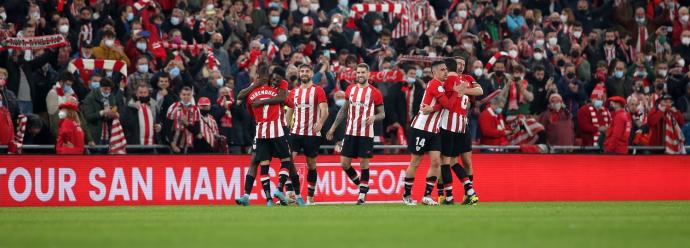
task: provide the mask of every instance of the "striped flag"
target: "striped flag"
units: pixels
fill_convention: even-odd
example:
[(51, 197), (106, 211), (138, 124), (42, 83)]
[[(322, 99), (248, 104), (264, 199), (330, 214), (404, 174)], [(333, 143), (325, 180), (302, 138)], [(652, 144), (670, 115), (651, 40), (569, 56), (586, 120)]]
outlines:
[(125, 138), (122, 126), (118, 118), (112, 119), (112, 128), (110, 138), (109, 150), (109, 154), (126, 154), (126, 150), (127, 142)]

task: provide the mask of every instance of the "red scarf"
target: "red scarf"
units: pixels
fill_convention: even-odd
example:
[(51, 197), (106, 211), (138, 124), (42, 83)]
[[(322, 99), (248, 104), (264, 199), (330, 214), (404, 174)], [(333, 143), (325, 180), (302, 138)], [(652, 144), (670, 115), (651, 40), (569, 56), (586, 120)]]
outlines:
[(216, 135), (219, 135), (219, 130), (217, 124), (215, 120), (212, 116), (205, 117), (202, 115), (200, 115), (200, 130), (202, 135), (204, 139), (212, 148), (216, 148), (216, 141), (215, 139)]
[[(517, 83), (510, 85), (509, 94), (509, 102), (508, 109), (511, 110), (517, 110), (519, 107), (518, 103), (523, 103), (525, 102), (524, 95), (520, 92), (518, 92), (517, 87)], [(522, 84), (522, 89), (526, 89), (528, 85), (527, 81), (523, 79), (520, 83)]]
[[(399, 70), (391, 70), (389, 71), (373, 71), (370, 73), (369, 80), (370, 83), (393, 82), (405, 82), (405, 75), (403, 71)], [(349, 68), (346, 71), (338, 75), (338, 79), (353, 82), (355, 82), (356, 78), (356, 72)]]

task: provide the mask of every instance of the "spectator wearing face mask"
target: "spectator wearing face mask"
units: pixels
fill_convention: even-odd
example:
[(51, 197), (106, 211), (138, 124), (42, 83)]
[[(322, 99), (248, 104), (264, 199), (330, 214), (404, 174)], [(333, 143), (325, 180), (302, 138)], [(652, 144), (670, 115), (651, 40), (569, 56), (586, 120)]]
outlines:
[(685, 94), (677, 99), (675, 103), (676, 108), (681, 112), (686, 123), (690, 123), (690, 83), (689, 81), (686, 85), (686, 87)]
[(562, 94), (564, 106), (563, 107), (567, 109), (568, 112), (572, 113), (577, 112), (581, 104), (585, 102), (587, 98), (584, 89), (584, 84), (577, 78), (575, 66), (574, 64), (567, 64), (565, 67), (565, 73), (564, 77), (559, 80), (557, 84), (559, 94)]
[(603, 88), (597, 88), (592, 93), (590, 99), (591, 101), (581, 107), (577, 113), (577, 119), (579, 134), (579, 136), (582, 140), (582, 146), (589, 146), (598, 145), (599, 141), (603, 141), (603, 138), (612, 121), (611, 113), (605, 108), (604, 103), (606, 96)]
[(199, 118), (199, 128), (197, 132), (194, 132), (194, 153), (210, 153), (217, 149), (219, 145), (218, 138), (220, 135), (218, 126), (213, 116), (210, 114), (211, 110), (211, 101), (205, 97), (201, 97), (198, 102)]
[(220, 71), (212, 71), (207, 83), (206, 83), (204, 87), (200, 89), (199, 93), (199, 97), (207, 97), (210, 101), (215, 102), (218, 96), (219, 89), (225, 85), (225, 79)]
[(681, 138), (681, 127), (683, 127), (685, 123), (682, 113), (673, 106), (673, 98), (669, 95), (664, 95), (658, 102), (657, 106), (650, 111), (648, 121), (650, 132), (650, 140), (649, 142), (651, 146), (666, 146), (666, 154), (677, 154), (685, 151), (679, 147), (683, 145), (685, 140)]
[(14, 93), (6, 88), (7, 78), (8, 75), (6, 70), (4, 68), (0, 68), (0, 145), (5, 145), (9, 143), (13, 138), (14, 134), (14, 124), (16, 119), (19, 114), (19, 110)]
[(502, 89), (501, 94), (505, 100), (507, 98), (506, 115), (510, 116), (519, 115), (530, 115), (530, 103), (534, 100), (533, 87), (525, 78), (525, 70), (523, 66), (519, 65), (514, 67), (514, 71), (510, 78), (508, 78), (508, 85)]
[(127, 89), (128, 95), (134, 95), (136, 92), (136, 87), (141, 84), (151, 85), (151, 80), (152, 82), (153, 75), (150, 71), (149, 66), (149, 58), (145, 56), (141, 56), (137, 58), (135, 66), (136, 71), (129, 75)]
[(198, 108), (194, 103), (192, 87), (185, 86), (180, 89), (180, 100), (169, 107), (166, 113), (166, 118), (172, 122), (172, 127), (169, 139), (173, 153), (187, 153), (193, 151), (195, 135), (199, 133), (199, 120), (200, 113)]
[(630, 114), (625, 110), (626, 102), (622, 97), (610, 97), (609, 103), (613, 110), (613, 119), (610, 127), (606, 132), (604, 148), (605, 153), (622, 154), (628, 154), (628, 144), (632, 127), (632, 120)]
[[(683, 6), (679, 8), (678, 13), (678, 17), (674, 19), (673, 23), (672, 40), (672, 44), (674, 47), (680, 45), (682, 42), (682, 33), (686, 31), (690, 31), (690, 15), (688, 7)], [(687, 44), (690, 44), (690, 37), (686, 40)]]
[(538, 121), (545, 127), (546, 139), (546, 144), (553, 146), (570, 146), (574, 145), (574, 130), (571, 112), (563, 107), (563, 98), (558, 94), (552, 94), (549, 98), (549, 110), (540, 115)]
[(69, 101), (60, 105), (60, 111), (59, 113), (60, 119), (56, 144), (55, 149), (57, 154), (84, 154), (85, 135), (84, 131), (81, 127), (81, 121), (78, 114), (78, 107), (76, 102)]
[(625, 61), (616, 61), (615, 63), (614, 70), (610, 72), (611, 76), (607, 78), (606, 85), (606, 92), (609, 97), (613, 96), (628, 97), (632, 92), (632, 83), (631, 78), (625, 75)]
[(121, 94), (111, 92), (114, 87), (112, 81), (107, 78), (101, 78), (100, 87), (98, 90), (93, 90), (84, 100), (80, 107), (92, 136), (97, 144), (109, 144), (113, 118), (114, 119), (119, 118), (118, 110), (123, 106)]
[(492, 99), (490, 105), (486, 107), (479, 117), (479, 121), (481, 133), (481, 145), (497, 145), (499, 146), (508, 144), (507, 136), (512, 134), (510, 127), (506, 125), (503, 113), (503, 107), (505, 104), (505, 98), (499, 96)]
[(120, 112), (123, 117), (121, 120), (128, 146), (129, 145), (142, 145), (147, 146), (159, 144), (160, 140), (159, 135), (162, 129), (159, 116), (160, 110), (156, 100), (151, 98), (149, 84), (138, 84), (133, 97), (127, 102), (127, 106)]
[(121, 60), (125, 62), (129, 67), (130, 63), (130, 60), (123, 51), (123, 48), (118, 44), (116, 44), (116, 35), (111, 31), (106, 31), (103, 36), (100, 46), (93, 48), (93, 54), (96, 59), (115, 60)]

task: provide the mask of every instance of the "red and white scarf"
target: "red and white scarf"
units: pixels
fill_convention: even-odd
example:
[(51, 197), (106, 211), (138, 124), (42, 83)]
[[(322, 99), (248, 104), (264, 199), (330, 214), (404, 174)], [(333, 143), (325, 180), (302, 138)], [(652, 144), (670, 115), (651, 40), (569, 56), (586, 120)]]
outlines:
[[(405, 82), (405, 75), (403, 71), (399, 70), (391, 70), (389, 71), (372, 71), (370, 74), (369, 81), (370, 83), (393, 82)], [(344, 80), (352, 82), (355, 82), (356, 78), (356, 72), (349, 68), (344, 72), (339, 74), (338, 77), (339, 80)]]
[(21, 154), (21, 149), (23, 145), (23, 142), (25, 134), (28, 118), (27, 116), (22, 114), (18, 116), (17, 123), (16, 133), (14, 137), (14, 140), (9, 144), (8, 149), (8, 154)]
[(220, 126), (226, 128), (231, 128), (232, 126), (232, 116), (231, 109), (234, 103), (234, 99), (231, 91), (229, 101), (226, 102), (222, 97), (217, 99), (217, 104), (225, 109), (225, 112), (220, 121), (221, 121)]
[(523, 115), (516, 115), (507, 117), (507, 121), (513, 130), (518, 130), (517, 132), (509, 136), (508, 137), (509, 144), (513, 145), (534, 144), (538, 139), (538, 133), (544, 130), (544, 126), (539, 123), (536, 119), (532, 118), (528, 118)]
[(664, 135), (665, 143), (665, 154), (686, 154), (684, 146), (685, 138), (677, 121), (672, 113), (670, 112), (665, 114), (664, 122), (665, 136)]
[[(189, 17), (186, 19), (186, 23), (190, 29), (193, 29), (196, 24), (197, 21), (195, 17), (191, 16), (193, 17)], [(207, 20), (205, 19), (200, 19), (202, 20), (198, 20), (199, 24), (199, 33), (202, 34), (206, 31), (205, 27)]]
[(140, 104), (138, 111), (139, 138), (141, 145), (154, 145), (154, 121), (155, 121), (152, 109), (148, 104)]
[(194, 54), (198, 54), (202, 51), (205, 51), (207, 54), (207, 58), (206, 62), (209, 69), (213, 70), (217, 70), (217, 66), (219, 63), (214, 56), (213, 49), (209, 46), (202, 44), (196, 44), (188, 45), (176, 44), (167, 42), (162, 42), (160, 45), (164, 48), (169, 49), (189, 51)]
[(19, 50), (35, 50), (56, 48), (64, 46), (68, 44), (66, 39), (62, 35), (56, 34), (57, 35), (52, 35), (32, 37), (10, 37), (6, 38), (0, 47), (0, 52), (8, 49)]
[(488, 72), (491, 68), (492, 68), (496, 61), (502, 57), (507, 57), (512, 59), (516, 59), (516, 57), (512, 57), (508, 52), (501, 51), (496, 53), (489, 59), (490, 60), (486, 63), (485, 67)]
[(190, 131), (186, 129), (182, 122), (182, 118), (186, 118), (188, 122), (191, 126), (194, 123), (199, 121), (200, 114), (197, 106), (193, 105), (189, 107), (184, 107), (181, 102), (177, 102), (170, 106), (167, 112), (167, 118), (173, 121), (174, 134), (172, 142), (177, 144), (181, 147), (193, 147), (193, 135)]
[[(127, 65), (124, 61), (118, 60), (89, 59), (83, 59), (79, 58), (73, 60), (69, 63), (67, 68), (68, 72), (73, 73), (78, 70), (80, 75), (89, 75), (89, 73), (97, 69), (102, 70), (116, 71), (120, 73), (125, 81), (127, 83)], [(88, 81), (88, 77), (87, 79), (84, 81)]]
[[(511, 110), (516, 110), (519, 108), (519, 104), (521, 103), (525, 103), (526, 102), (524, 96), (521, 92), (518, 92), (517, 86), (517, 82), (516, 84), (511, 84), (510, 86), (508, 100), (508, 109)], [(525, 79), (520, 82), (522, 85), (522, 89), (527, 89), (528, 85), (528, 83)], [(518, 96), (519, 94), (519, 98), (518, 100)]]
[[(590, 105), (588, 108), (592, 121), (593, 126), (597, 128), (597, 129), (601, 127), (609, 127), (611, 122), (611, 117), (609, 111), (604, 109), (601, 112), (602, 118), (602, 122), (600, 122), (598, 116), (597, 118), (597, 113), (596, 109), (592, 106)], [(598, 132), (593, 136), (594, 146), (598, 146), (598, 141), (603, 133), (599, 132)]]
[(112, 128), (110, 137), (109, 142), (109, 154), (126, 154), (126, 148), (127, 144), (121, 123), (120, 124), (119, 118), (112, 119)]
[(215, 136), (219, 134), (219, 130), (216, 122), (214, 118), (209, 113), (208, 117), (204, 117), (203, 115), (200, 115), (200, 130), (202, 135), (204, 139), (212, 148), (216, 148), (216, 143)]

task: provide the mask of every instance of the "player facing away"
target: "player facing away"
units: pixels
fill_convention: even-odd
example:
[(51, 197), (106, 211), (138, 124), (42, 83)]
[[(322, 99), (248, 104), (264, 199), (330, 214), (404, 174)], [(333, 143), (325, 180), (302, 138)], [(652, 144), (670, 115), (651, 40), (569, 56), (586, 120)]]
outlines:
[(454, 89), (456, 94), (451, 94), (447, 97), (444, 87), (444, 83), (449, 73), (444, 61), (437, 61), (432, 63), (433, 80), (429, 81), (425, 90), (419, 112), (413, 119), (409, 130), (408, 143), (408, 150), (411, 154), (411, 160), (406, 172), (404, 186), (403, 203), (407, 205), (416, 205), (415, 201), (412, 199), (411, 194), (417, 168), (421, 161), (424, 154), (428, 154), (430, 159), (430, 167), (427, 173), (426, 180), (426, 186), (422, 200), (422, 204), (427, 205), (438, 205), (438, 203), (431, 198), (432, 191), (440, 173), (441, 155), (441, 138), (439, 135), (439, 126), (441, 118), (442, 108), (451, 108), (459, 99), (459, 95), (460, 85)]
[[(290, 176), (298, 189), (299, 187), (299, 175), (296, 173), (288, 173), (291, 171), (296, 171), (292, 162), (287, 141), (283, 127), (280, 113), (282, 104), (285, 100), (277, 99), (279, 92), (278, 87), (267, 84), (269, 75), (268, 68), (265, 64), (260, 64), (257, 72), (259, 76), (257, 84), (250, 92), (247, 97), (247, 103), (250, 107), (251, 112), (257, 122), (255, 142), (255, 153), (253, 161), (259, 161), (261, 180), (262, 187), (267, 199), (267, 206), (274, 206), (272, 196), (279, 199), (281, 205), (287, 205), (287, 201), (281, 190), (280, 190)], [(270, 185), (270, 176), (268, 175), (270, 162), (273, 157), (281, 159), (281, 167), (279, 175), (279, 190), (272, 195)], [(248, 205), (249, 197), (253, 183), (248, 173), (245, 179), (245, 195), (235, 201), (241, 205)], [(297, 194), (296, 201), (298, 205), (303, 206), (304, 202), (297, 190)]]
[[(384, 119), (385, 115), (382, 95), (379, 90), (369, 83), (369, 76), (370, 70), (368, 64), (357, 64), (356, 71), (356, 84), (349, 85), (345, 92), (346, 96), (346, 102), (340, 109), (332, 125), (327, 134), (327, 139), (332, 140), (336, 127), (347, 117), (346, 133), (342, 143), (341, 160), (341, 165), (343, 169), (354, 184), (359, 185), (359, 193), (357, 204), (361, 205), (365, 203), (365, 198), (369, 188), (368, 184), (369, 180), (369, 160), (372, 156), (374, 129), (373, 125), (375, 121), (380, 121)], [(351, 165), (353, 158), (360, 158), (361, 177), (357, 175), (356, 171)]]
[(317, 181), (316, 159), (321, 141), (321, 130), (325, 121), (328, 117), (328, 107), (326, 94), (322, 87), (315, 85), (312, 80), (313, 72), (310, 66), (304, 64), (299, 67), (299, 76), (300, 86), (291, 91), (286, 100), (286, 105), (289, 107), (286, 112), (286, 118), (293, 121), (290, 130), (291, 137), (290, 144), (293, 160), (300, 151), (306, 156), (307, 166), (307, 174), (308, 190), (307, 205), (315, 205), (314, 194)]
[[(446, 196), (442, 204), (453, 204), (452, 183), (452, 178), (451, 169), (462, 182), (465, 190), (465, 196), (462, 204), (469, 204), (473, 205), (478, 202), (478, 198), (473, 188), (472, 183), (464, 168), (458, 162), (458, 156), (463, 153), (463, 162), (467, 167), (471, 167), (471, 153), (472, 149), (471, 136), (466, 130), (469, 118), (468, 115), (471, 109), (470, 102), (470, 96), (479, 96), (484, 93), (478, 83), (469, 75), (463, 73), (465, 66), (465, 61), (464, 57), (450, 58), (446, 60), (446, 64), (450, 72), (444, 86), (446, 90), (452, 89), (459, 86), (460, 100), (452, 108), (442, 110), (441, 118), (440, 131), (442, 142), (442, 147), (441, 151), (442, 161), (441, 169), (442, 179)], [(469, 162), (465, 162), (466, 157)]]

